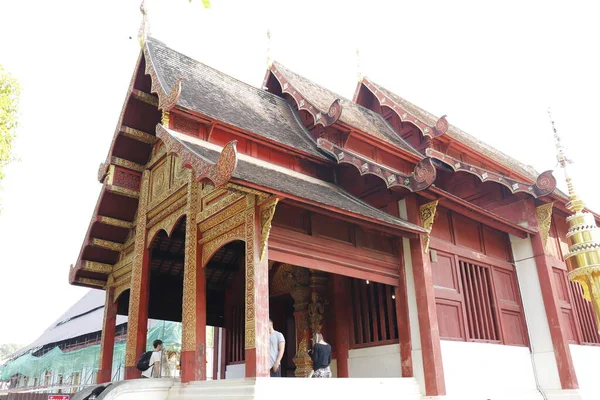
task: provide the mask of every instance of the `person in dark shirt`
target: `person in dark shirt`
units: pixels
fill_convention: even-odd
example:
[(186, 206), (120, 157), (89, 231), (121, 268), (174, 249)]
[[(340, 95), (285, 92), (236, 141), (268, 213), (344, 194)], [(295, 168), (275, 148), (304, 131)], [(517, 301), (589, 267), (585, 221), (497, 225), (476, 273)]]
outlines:
[(313, 372), (311, 377), (316, 378), (331, 378), (331, 372), (330, 367), (332, 350), (331, 345), (325, 342), (321, 333), (313, 333), (313, 349), (309, 353), (313, 362)]

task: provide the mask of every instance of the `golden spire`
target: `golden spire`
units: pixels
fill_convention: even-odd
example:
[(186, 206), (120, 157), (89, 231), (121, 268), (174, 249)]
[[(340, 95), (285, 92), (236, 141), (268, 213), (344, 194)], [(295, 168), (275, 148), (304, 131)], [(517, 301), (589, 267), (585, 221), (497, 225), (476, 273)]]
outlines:
[(356, 53), (357, 71), (357, 76), (358, 82), (362, 82), (363, 76), (361, 68), (360, 56), (360, 52), (358, 46), (356, 49)]
[(271, 53), (271, 32), (269, 28), (267, 31), (267, 50), (266, 54), (267, 58), (267, 66), (270, 70), (272, 64)]
[(569, 270), (569, 279), (580, 284), (584, 292), (584, 298), (592, 303), (596, 316), (597, 327), (600, 327), (600, 230), (596, 225), (594, 215), (584, 211), (585, 207), (584, 202), (578, 197), (572, 179), (567, 172), (567, 164), (572, 162), (566, 157), (561, 138), (556, 129), (550, 110), (548, 110), (552, 124), (556, 146), (558, 162), (563, 169), (568, 187), (569, 201), (566, 207), (574, 214), (566, 218), (568, 229), (566, 236), (570, 251), (564, 257)]
[(144, 48), (145, 42), (147, 37), (149, 33), (149, 24), (146, 7), (145, 0), (142, 0), (140, 7), (140, 11), (142, 15), (142, 21), (138, 33), (138, 37), (139, 43), (141, 48)]
[(564, 172), (566, 182), (568, 187), (569, 201), (567, 207), (570, 211), (575, 213), (583, 211), (585, 208), (585, 204), (577, 195), (572, 179), (568, 173), (567, 165), (573, 162), (567, 158), (565, 154), (565, 150), (560, 136), (557, 131), (550, 109), (548, 109), (554, 135), (556, 150), (557, 148), (557, 160)]

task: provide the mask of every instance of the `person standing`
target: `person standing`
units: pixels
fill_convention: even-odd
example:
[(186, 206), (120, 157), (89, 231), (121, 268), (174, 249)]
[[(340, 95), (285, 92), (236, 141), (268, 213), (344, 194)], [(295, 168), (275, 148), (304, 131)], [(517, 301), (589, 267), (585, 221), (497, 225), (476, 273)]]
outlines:
[(325, 342), (321, 333), (313, 333), (313, 348), (310, 354), (313, 364), (313, 372), (309, 377), (318, 378), (331, 378), (331, 372), (330, 367), (332, 351), (331, 345)]
[(274, 330), (273, 323), (272, 319), (269, 319), (269, 329), (270, 337), (269, 335), (270, 349), (270, 377), (281, 377), (281, 362), (285, 349), (285, 339), (282, 333)]
[(158, 339), (153, 342), (154, 351), (151, 356), (149, 363), (150, 367), (142, 373), (142, 378), (158, 378), (168, 376), (168, 374), (162, 374), (163, 371), (167, 366), (163, 356), (163, 342)]

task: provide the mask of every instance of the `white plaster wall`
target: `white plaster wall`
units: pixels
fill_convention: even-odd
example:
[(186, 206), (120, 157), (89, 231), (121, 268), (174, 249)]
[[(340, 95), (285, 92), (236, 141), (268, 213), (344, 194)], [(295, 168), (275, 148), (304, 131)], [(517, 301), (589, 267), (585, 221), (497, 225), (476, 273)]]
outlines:
[(570, 348), (574, 366), (578, 381), (581, 395), (583, 399), (596, 399), (600, 398), (600, 374), (598, 371), (598, 363), (600, 360), (600, 347), (596, 346), (585, 346), (570, 344)]
[[(411, 352), (413, 367), (413, 374), (419, 385), (421, 393), (425, 395), (425, 384), (423, 363), (422, 350), (420, 339), (420, 330), (418, 316), (418, 312), (416, 300), (416, 295), (409, 239), (403, 238), (402, 240), (406, 279), (408, 303), (409, 309), (409, 316), (412, 352)], [(405, 200), (398, 201), (399, 211), (399, 216), (404, 219), (408, 219)]]
[(393, 377), (397, 378), (401, 377), (401, 368), (400, 349), (398, 344), (372, 347), (361, 349), (350, 350), (348, 362), (349, 364), (349, 378), (364, 378), (368, 377), (373, 378)]
[(510, 234), (510, 240), (516, 268), (518, 282), (525, 314), (530, 341), (531, 351), (533, 355), (533, 363), (539, 384), (544, 391), (551, 390), (561, 390), (561, 385), (554, 350), (551, 337), (539, 279), (530, 237), (522, 239)]
[(228, 379), (240, 379), (245, 378), (245, 364), (243, 363), (241, 364), (227, 365), (226, 367), (226, 371), (225, 378)]
[(508, 346), (493, 344), (452, 341), (441, 340), (442, 357), (448, 398), (465, 400), (470, 399), (498, 399), (505, 398), (541, 400), (544, 399), (537, 390), (528, 347)]

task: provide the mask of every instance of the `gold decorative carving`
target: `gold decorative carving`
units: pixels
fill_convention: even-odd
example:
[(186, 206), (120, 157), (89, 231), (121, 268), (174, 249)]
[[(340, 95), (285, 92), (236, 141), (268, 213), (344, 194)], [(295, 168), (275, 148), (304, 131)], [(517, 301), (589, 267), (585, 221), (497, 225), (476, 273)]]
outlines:
[(187, 182), (190, 178), (191, 171), (183, 167), (183, 164), (181, 158), (176, 156), (171, 156), (172, 162), (172, 178), (173, 186), (179, 186)]
[(241, 225), (217, 237), (213, 240), (208, 242), (203, 245), (202, 258), (202, 263), (203, 269), (214, 254), (218, 249), (226, 244), (236, 240), (244, 241), (246, 237), (245, 236), (245, 225)]
[(105, 187), (108, 192), (131, 198), (138, 199), (140, 194), (136, 191), (119, 186), (113, 185), (106, 185)]
[(93, 279), (87, 278), (81, 278), (81, 277), (75, 279), (75, 283), (78, 283), (82, 285), (89, 286), (93, 286), (99, 288), (105, 288), (105, 282), (100, 280)]
[(149, 29), (149, 25), (146, 7), (145, 6), (145, 0), (143, 0), (140, 6), (140, 11), (142, 14), (142, 22), (139, 29), (138, 34), (138, 40), (141, 48), (145, 48), (145, 42), (148, 35)]
[(308, 353), (308, 342), (307, 338), (303, 338), (299, 344), (296, 351), (296, 355), (294, 356), (293, 361), (296, 366), (295, 375), (297, 377), (307, 377), (310, 372), (313, 368), (313, 364), (311, 359)]
[(92, 272), (95, 272), (105, 274), (109, 274), (113, 271), (113, 266), (109, 264), (102, 263), (89, 261), (83, 261), (82, 263), (81, 270)]
[(255, 219), (256, 217), (254, 209), (249, 209), (246, 213), (245, 227), (246, 255), (246, 274), (245, 297), (245, 350), (254, 349), (256, 340), (255, 335), (255, 305), (256, 301), (255, 284), (255, 256), (254, 251), (255, 239)]
[(148, 206), (148, 219), (149, 217), (148, 226), (152, 226), (171, 213), (175, 210), (183, 206), (187, 203), (186, 192), (187, 194), (187, 186), (183, 186), (173, 191), (170, 195), (166, 192), (167, 196), (163, 196)]
[(186, 214), (186, 207), (181, 207), (166, 218), (151, 227), (148, 231), (147, 237), (146, 242), (147, 240), (146, 246), (150, 247), (155, 237), (156, 233), (163, 229), (166, 232), (168, 236), (171, 236), (172, 232), (175, 227), (176, 223)]
[(161, 197), (161, 195), (167, 192), (169, 187), (169, 164), (164, 160), (161, 164), (152, 169), (151, 176), (151, 187), (150, 204), (154, 203), (156, 199)]
[(147, 220), (146, 216), (147, 208), (150, 173), (146, 169), (143, 173), (142, 180), (141, 192), (137, 215), (136, 236), (134, 247), (134, 256), (131, 277), (131, 285), (128, 322), (126, 356), (125, 365), (131, 367), (136, 365), (138, 354), (136, 354), (137, 334), (139, 319), (139, 312), (141, 293), (141, 283), (145, 249), (146, 226)]
[[(204, 207), (200, 214), (199, 219), (201, 221), (203, 221), (209, 217), (218, 213), (221, 211), (226, 209), (236, 201), (243, 198), (245, 196), (234, 192), (230, 192), (218, 200), (210, 204), (210, 199), (206, 199), (206, 201), (203, 201)], [(217, 190), (213, 191), (217, 193)]]
[(104, 163), (101, 163), (98, 169), (97, 176), (97, 178), (100, 183), (104, 183), (105, 180), (108, 174), (109, 164), (108, 165), (105, 161)]
[(245, 194), (249, 194), (258, 196), (259, 197), (259, 201), (263, 201), (270, 196), (270, 194), (250, 188), (243, 186), (231, 183), (228, 183), (226, 187), (229, 189)]
[(104, 216), (97, 216), (96, 221), (100, 223), (117, 227), (125, 228), (130, 229), (133, 227), (133, 223), (131, 222), (126, 221)]
[(136, 99), (145, 103), (153, 106), (158, 107), (158, 98), (152, 95), (137, 89), (132, 89), (131, 92), (131, 96)]
[(323, 317), (325, 310), (325, 304), (321, 300), (319, 295), (316, 291), (311, 293), (312, 300), (308, 307), (309, 316), (311, 331), (314, 333), (321, 333)]
[[(291, 293), (296, 286), (301, 286), (308, 287), (310, 277), (308, 269), (295, 266), (288, 264), (281, 264), (277, 269), (272, 279), (270, 291), (271, 295), (278, 295), (286, 293)], [(308, 299), (309, 294), (307, 291), (306, 298)]]
[(158, 106), (163, 112), (162, 124), (168, 128), (169, 116), (169, 111), (175, 107), (181, 94), (182, 84), (183, 78), (179, 78), (172, 87), (170, 92), (165, 96), (159, 96)]
[(190, 175), (190, 182), (188, 185), (187, 206), (185, 212), (187, 214), (185, 246), (184, 274), (183, 291), (182, 330), (182, 351), (194, 351), (196, 348), (196, 312), (197, 270), (197, 239), (198, 231), (196, 221), (196, 217), (200, 204), (200, 184), (192, 180)]
[(123, 244), (118, 243), (106, 240), (96, 238), (92, 238), (90, 242), (90, 245), (96, 247), (100, 247), (108, 250), (120, 252), (123, 248)]
[(263, 261), (265, 253), (266, 253), (268, 237), (270, 232), (271, 227), (271, 223), (275, 212), (276, 206), (279, 200), (278, 198), (273, 198), (273, 199), (264, 204), (260, 208), (260, 224), (261, 228), (260, 247), (260, 260)]
[(132, 170), (137, 172), (141, 172), (144, 170), (144, 166), (140, 164), (138, 164), (128, 160), (113, 156), (112, 158), (111, 156), (111, 164)]
[(438, 203), (438, 200), (421, 205), (420, 210), (422, 225), (428, 232), (425, 236), (424, 241), (424, 252), (427, 253), (429, 252), (429, 248), (430, 236), (433, 225), (437, 207)]
[(537, 217), (538, 221), (539, 228), (539, 232), (541, 236), (544, 247), (546, 246), (551, 226), (552, 218), (552, 213), (554, 202), (552, 202), (540, 206), (536, 208)]
[(200, 244), (203, 244), (212, 240), (213, 240), (224, 233), (236, 227), (236, 226), (243, 225), (245, 220), (245, 215), (242, 213), (238, 214), (234, 214), (233, 216), (212, 228), (204, 233), (202, 239), (198, 240)]
[(157, 142), (158, 138), (155, 136), (143, 131), (122, 125), (120, 129), (121, 134), (126, 137), (135, 140), (140, 141), (140, 142), (153, 145)]
[[(240, 201), (240, 198), (235, 198), (229, 197), (228, 200), (233, 199), (233, 203), (227, 208), (226, 212), (220, 212), (200, 222), (199, 227), (200, 231), (205, 232), (214, 227), (222, 223), (233, 215), (243, 213), (246, 208), (245, 201)], [(201, 216), (206, 214), (200, 213)]]

